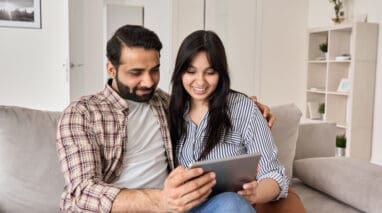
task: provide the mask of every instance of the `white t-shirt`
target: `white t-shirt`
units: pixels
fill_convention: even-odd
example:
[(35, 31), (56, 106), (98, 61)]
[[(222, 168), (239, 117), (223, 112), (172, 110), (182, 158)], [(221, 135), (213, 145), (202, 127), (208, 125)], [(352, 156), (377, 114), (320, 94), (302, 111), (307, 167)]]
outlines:
[(150, 104), (137, 102), (128, 100), (129, 108), (127, 131), (128, 137), (125, 148), (126, 152), (124, 154), (121, 175), (115, 180), (114, 184), (126, 188), (162, 188), (165, 180), (168, 174), (168, 163), (166, 158), (164, 142), (161, 135), (159, 122), (150, 108)]

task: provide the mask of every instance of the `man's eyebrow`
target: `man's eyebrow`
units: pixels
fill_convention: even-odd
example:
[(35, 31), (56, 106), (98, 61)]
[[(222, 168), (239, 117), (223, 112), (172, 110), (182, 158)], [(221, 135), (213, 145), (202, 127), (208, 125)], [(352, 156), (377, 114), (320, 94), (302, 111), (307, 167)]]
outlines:
[(161, 64), (157, 64), (157, 65), (151, 68), (151, 70), (155, 69), (159, 69), (160, 65)]
[(131, 68), (133, 69), (129, 69), (128, 72), (143, 72), (144, 70), (144, 68)]

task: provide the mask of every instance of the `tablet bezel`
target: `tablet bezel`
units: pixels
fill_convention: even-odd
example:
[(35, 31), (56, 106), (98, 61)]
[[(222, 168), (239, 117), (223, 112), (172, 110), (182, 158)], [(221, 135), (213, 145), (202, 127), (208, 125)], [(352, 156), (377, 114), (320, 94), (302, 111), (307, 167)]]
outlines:
[(213, 194), (230, 191), (235, 192), (242, 190), (242, 184), (246, 183), (256, 179), (257, 171), (258, 164), (261, 158), (261, 154), (255, 153), (257, 154), (246, 154), (238, 156), (221, 159), (208, 160), (200, 161), (196, 162), (189, 166), (191, 168), (195, 168), (199, 167), (203, 168), (204, 172), (214, 171), (216, 175), (216, 184), (213, 189)]

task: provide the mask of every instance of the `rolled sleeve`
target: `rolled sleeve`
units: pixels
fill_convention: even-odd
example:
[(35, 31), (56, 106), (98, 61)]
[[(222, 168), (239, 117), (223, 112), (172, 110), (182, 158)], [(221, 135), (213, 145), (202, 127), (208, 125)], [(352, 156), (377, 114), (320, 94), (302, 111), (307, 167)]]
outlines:
[(94, 134), (89, 129), (85, 113), (80, 110), (75, 106), (69, 106), (63, 113), (58, 125), (57, 136), (57, 146), (58, 156), (64, 173), (65, 183), (65, 189), (62, 196), (61, 203), (61, 211), (66, 212), (110, 212), (112, 207), (113, 202), (120, 189), (104, 182), (103, 179), (101, 155), (101, 151)]
[(280, 172), (269, 172), (258, 178), (258, 182), (259, 182), (265, 179), (271, 179), (277, 182), (280, 188), (280, 192), (278, 196), (274, 199), (274, 201), (278, 200), (281, 198), (286, 198), (288, 194), (289, 182), (285, 175), (281, 175)]
[(288, 191), (288, 186), (289, 182), (287, 177), (285, 173), (285, 169), (283, 165), (281, 165), (278, 159), (278, 151), (277, 147), (273, 141), (273, 137), (269, 128), (266, 121), (256, 106), (252, 107), (252, 115), (250, 119), (245, 138), (246, 138), (246, 147), (249, 153), (261, 153), (261, 159), (259, 163), (260, 171), (257, 177), (258, 182), (268, 178), (272, 179), (277, 182), (280, 189), (280, 193), (274, 200), (287, 197)]

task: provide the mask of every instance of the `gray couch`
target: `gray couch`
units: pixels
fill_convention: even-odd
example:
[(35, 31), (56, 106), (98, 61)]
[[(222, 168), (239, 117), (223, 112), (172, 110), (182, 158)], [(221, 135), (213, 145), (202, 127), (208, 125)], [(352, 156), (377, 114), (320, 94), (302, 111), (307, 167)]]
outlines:
[[(277, 121), (272, 131), (276, 142), (279, 148), (280, 160), (285, 164), (287, 173), (290, 177), (294, 176), (291, 183), (302, 200), (307, 212), (380, 212), (382, 208), (382, 167), (376, 166), (366, 162), (345, 158), (329, 157), (334, 155), (334, 146), (335, 128), (334, 124), (324, 123), (300, 124), (301, 113), (294, 104), (272, 107), (272, 112), (276, 115)], [(64, 180), (56, 154), (55, 141), (56, 126), (60, 113), (56, 112), (40, 111), (17, 107), (0, 106), (0, 212), (58, 212), (60, 195), (64, 186)]]

